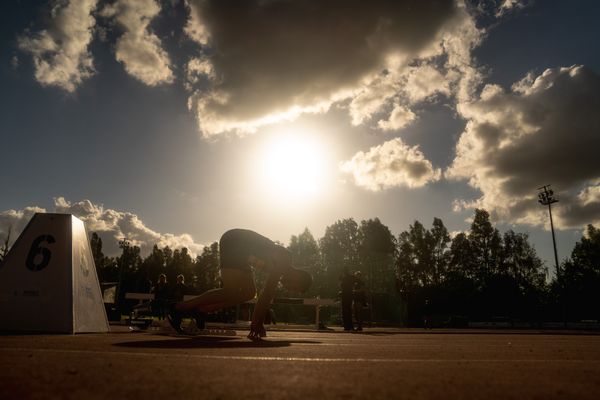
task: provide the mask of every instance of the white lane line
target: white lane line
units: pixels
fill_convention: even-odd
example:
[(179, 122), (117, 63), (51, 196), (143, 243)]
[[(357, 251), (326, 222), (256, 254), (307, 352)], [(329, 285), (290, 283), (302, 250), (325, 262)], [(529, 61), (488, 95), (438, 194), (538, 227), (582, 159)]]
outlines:
[(0, 348), (0, 351), (11, 351), (21, 353), (31, 352), (73, 354), (102, 355), (136, 356), (141, 357), (195, 358), (200, 359), (225, 360), (262, 361), (285, 361), (298, 362), (349, 363), (353, 362), (366, 363), (455, 363), (459, 362), (466, 363), (600, 363), (600, 359), (591, 360), (577, 359), (416, 359), (388, 358), (358, 358), (290, 357), (262, 356), (208, 355), (202, 354), (158, 353), (154, 352), (148, 353), (121, 351), (98, 351), (94, 350), (54, 349), (16, 348)]

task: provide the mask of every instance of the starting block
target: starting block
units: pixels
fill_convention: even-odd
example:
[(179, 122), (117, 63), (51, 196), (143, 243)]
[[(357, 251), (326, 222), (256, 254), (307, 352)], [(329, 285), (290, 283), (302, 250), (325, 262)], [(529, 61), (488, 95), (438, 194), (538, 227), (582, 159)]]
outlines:
[(235, 330), (216, 328), (197, 329), (195, 321), (191, 320), (181, 326), (184, 333), (180, 334), (175, 331), (166, 320), (158, 322), (158, 326), (151, 326), (146, 329), (130, 328), (133, 331), (140, 331), (144, 330), (148, 332), (152, 332), (163, 335), (172, 335), (189, 337), (212, 336), (238, 336)]
[(237, 335), (234, 330), (222, 329), (209, 328), (205, 329), (198, 329), (194, 321), (192, 320), (186, 325), (182, 327), (185, 336), (235, 336)]
[(139, 319), (137, 320), (132, 320), (129, 326), (129, 330), (133, 332), (145, 332), (163, 335), (190, 336), (238, 336), (235, 330), (219, 328), (214, 328), (198, 329), (193, 319), (188, 320), (185, 324), (182, 323), (183, 334), (179, 334), (174, 330), (166, 320), (158, 321), (150, 319)]
[(0, 331), (28, 331), (65, 333), (108, 332), (109, 328), (99, 283), (88, 237), (83, 222), (70, 214), (36, 213), (12, 247), (0, 267)]

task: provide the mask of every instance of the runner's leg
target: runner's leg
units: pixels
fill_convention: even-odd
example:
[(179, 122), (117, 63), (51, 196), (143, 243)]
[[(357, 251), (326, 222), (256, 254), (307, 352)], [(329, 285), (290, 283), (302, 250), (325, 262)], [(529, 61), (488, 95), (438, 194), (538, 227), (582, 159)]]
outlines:
[(184, 312), (200, 311), (206, 313), (220, 309), (236, 305), (252, 299), (256, 296), (256, 291), (253, 274), (251, 270), (228, 268), (221, 269), (221, 277), (223, 284), (223, 288), (212, 289), (193, 299), (179, 303), (175, 307), (177, 311)]

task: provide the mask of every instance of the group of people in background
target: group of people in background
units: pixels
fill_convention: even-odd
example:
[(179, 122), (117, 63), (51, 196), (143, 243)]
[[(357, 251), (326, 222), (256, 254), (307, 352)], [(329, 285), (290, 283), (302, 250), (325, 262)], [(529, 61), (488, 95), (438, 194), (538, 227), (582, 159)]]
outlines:
[(367, 297), (365, 285), (361, 272), (357, 271), (352, 274), (346, 269), (341, 277), (340, 285), (342, 290), (340, 292), (341, 298), (342, 318), (344, 331), (362, 331), (363, 327), (363, 320), (362, 316), (363, 310), (367, 305)]
[(185, 295), (190, 293), (188, 287), (185, 283), (185, 279), (184, 275), (180, 274), (177, 276), (175, 285), (170, 285), (165, 274), (160, 274), (156, 284), (152, 287), (151, 292), (155, 296), (152, 304), (152, 308), (156, 316), (161, 320), (166, 317), (170, 303), (183, 301)]

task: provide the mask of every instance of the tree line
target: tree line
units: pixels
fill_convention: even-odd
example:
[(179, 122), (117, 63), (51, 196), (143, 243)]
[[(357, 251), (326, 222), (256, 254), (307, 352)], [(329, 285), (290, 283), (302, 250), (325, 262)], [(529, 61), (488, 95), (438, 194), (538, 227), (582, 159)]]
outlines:
[[(459, 325), (467, 321), (488, 321), (495, 318), (531, 322), (600, 319), (600, 230), (589, 224), (585, 234), (575, 246), (570, 257), (563, 261), (557, 274), (551, 276), (526, 234), (511, 230), (501, 233), (491, 224), (489, 212), (477, 208), (469, 230), (451, 236), (441, 219), (435, 217), (429, 229), (417, 220), (397, 236), (377, 218), (357, 222), (351, 218), (339, 220), (327, 227), (322, 238), (316, 239), (308, 229), (292, 237), (288, 246), (296, 266), (306, 269), (312, 274), (314, 282), (306, 297), (334, 298), (338, 296), (340, 279), (343, 272), (361, 271), (366, 282), (373, 319), (418, 326), (426, 313), (432, 315), (445, 323)], [(174, 249), (155, 246), (145, 258), (141, 256), (139, 247), (121, 243), (121, 255), (107, 258), (102, 252), (102, 241), (95, 232), (91, 237), (91, 245), (100, 281), (121, 282), (121, 297), (127, 291), (146, 291), (162, 272), (166, 274), (169, 281), (174, 282), (177, 274), (183, 274), (192, 291), (198, 293), (219, 286), (219, 247), (217, 241), (206, 247), (194, 258), (186, 248)], [(289, 296), (282, 291), (278, 296)]]

